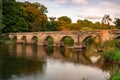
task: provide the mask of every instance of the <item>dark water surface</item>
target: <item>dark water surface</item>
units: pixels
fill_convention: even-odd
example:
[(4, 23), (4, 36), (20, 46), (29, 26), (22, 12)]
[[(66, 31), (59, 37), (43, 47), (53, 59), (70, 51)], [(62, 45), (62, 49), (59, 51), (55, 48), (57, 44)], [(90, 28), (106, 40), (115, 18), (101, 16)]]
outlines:
[(93, 49), (91, 48), (87, 50), (83, 49), (79, 50), (76, 50), (70, 47), (64, 48), (65, 47), (58, 48), (60, 47), (54, 47), (54, 48), (50, 46), (49, 47), (33, 45), (25, 45), (21, 44), (9, 45), (1, 44), (0, 47), (0, 80), (106, 80), (111, 77), (110, 76), (112, 70), (114, 66), (112, 64), (106, 63), (105, 62), (103, 57)]

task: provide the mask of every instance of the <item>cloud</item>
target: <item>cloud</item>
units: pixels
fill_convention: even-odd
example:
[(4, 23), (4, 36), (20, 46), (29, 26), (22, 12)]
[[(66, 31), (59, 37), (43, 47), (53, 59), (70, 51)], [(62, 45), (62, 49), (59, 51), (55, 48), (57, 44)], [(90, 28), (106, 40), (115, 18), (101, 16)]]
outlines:
[(86, 18), (84, 19), (96, 20), (102, 19), (102, 17), (94, 16), (87, 16), (83, 18)]
[(88, 0), (72, 0), (73, 3), (80, 3), (84, 4), (88, 2)]
[(106, 1), (104, 1), (99, 4), (102, 4), (100, 5), (104, 7), (102, 7), (104, 12), (107, 12), (105, 13), (110, 15), (112, 19), (118, 17), (120, 17), (120, 5), (118, 5), (114, 3)]
[(102, 6), (106, 7), (119, 8), (120, 8), (120, 6), (116, 4), (106, 1), (104, 1), (100, 3)]
[(99, 20), (103, 18), (99, 16), (87, 16), (81, 15), (77, 15), (77, 17), (78, 17), (91, 20)]
[(54, 0), (55, 3), (63, 4), (70, 3), (81, 4), (85, 4), (89, 1), (87, 0)]
[(120, 18), (120, 13), (117, 13), (113, 15), (117, 17), (115, 18)]

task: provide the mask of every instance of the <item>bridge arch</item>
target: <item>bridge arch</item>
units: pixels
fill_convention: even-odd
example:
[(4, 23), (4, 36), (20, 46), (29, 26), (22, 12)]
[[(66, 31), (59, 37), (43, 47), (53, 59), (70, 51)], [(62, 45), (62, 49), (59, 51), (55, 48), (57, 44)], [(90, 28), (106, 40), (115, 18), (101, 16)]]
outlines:
[(38, 42), (38, 36), (32, 36), (31, 40), (31, 44), (37, 44)]
[[(64, 46), (65, 44), (70, 45), (70, 44), (73, 45), (74, 43), (74, 38), (70, 36), (63, 36), (60, 40), (60, 46)], [(65, 40), (66, 39), (68, 40)]]
[(54, 37), (52, 36), (46, 36), (44, 39), (44, 43), (42, 44), (46, 45), (50, 45), (48, 44), (53, 45), (54, 43)]
[(89, 35), (83, 35), (83, 37), (81, 37), (81, 42), (85, 42), (87, 40), (85, 39), (92, 38), (99, 38), (97, 39), (101, 40), (101, 37), (99, 35), (91, 34)]
[(120, 39), (120, 35), (118, 35), (113, 38), (115, 39)]
[(14, 36), (10, 39), (12, 40), (16, 40), (17, 42), (17, 36)]
[(83, 42), (85, 42), (87, 39), (92, 37), (92, 35), (87, 35), (89, 36), (84, 37), (82, 41)]

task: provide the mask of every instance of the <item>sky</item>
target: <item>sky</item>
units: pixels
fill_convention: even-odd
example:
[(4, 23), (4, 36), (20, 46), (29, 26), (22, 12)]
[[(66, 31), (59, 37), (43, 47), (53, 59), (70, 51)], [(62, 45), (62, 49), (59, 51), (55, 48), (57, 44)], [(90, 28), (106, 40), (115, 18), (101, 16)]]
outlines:
[(48, 12), (47, 15), (49, 17), (58, 17), (56, 18), (63, 16), (67, 16), (71, 18), (72, 20), (72, 22), (76, 22), (78, 19), (82, 20), (87, 19), (94, 22), (99, 22), (97, 21), (101, 22), (102, 18), (105, 14), (110, 15), (110, 16), (113, 22), (115, 19), (116, 18), (120, 18), (120, 0), (17, 0), (15, 1), (25, 2), (23, 1), (36, 2), (40, 2), (38, 3), (42, 4), (47, 7)]

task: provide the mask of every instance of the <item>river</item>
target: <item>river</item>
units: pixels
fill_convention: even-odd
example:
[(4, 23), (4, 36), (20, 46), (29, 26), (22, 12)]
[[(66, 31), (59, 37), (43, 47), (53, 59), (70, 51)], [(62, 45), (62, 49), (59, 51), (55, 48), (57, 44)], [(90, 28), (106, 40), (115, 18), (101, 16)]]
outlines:
[(14, 44), (15, 45), (0, 44), (0, 80), (106, 80), (110, 78), (111, 72), (114, 67), (112, 64), (105, 62), (104, 58), (100, 55), (101, 53), (96, 52), (94, 48), (91, 47), (90, 49), (74, 49), (71, 47), (61, 47), (43, 46), (32, 45)]

